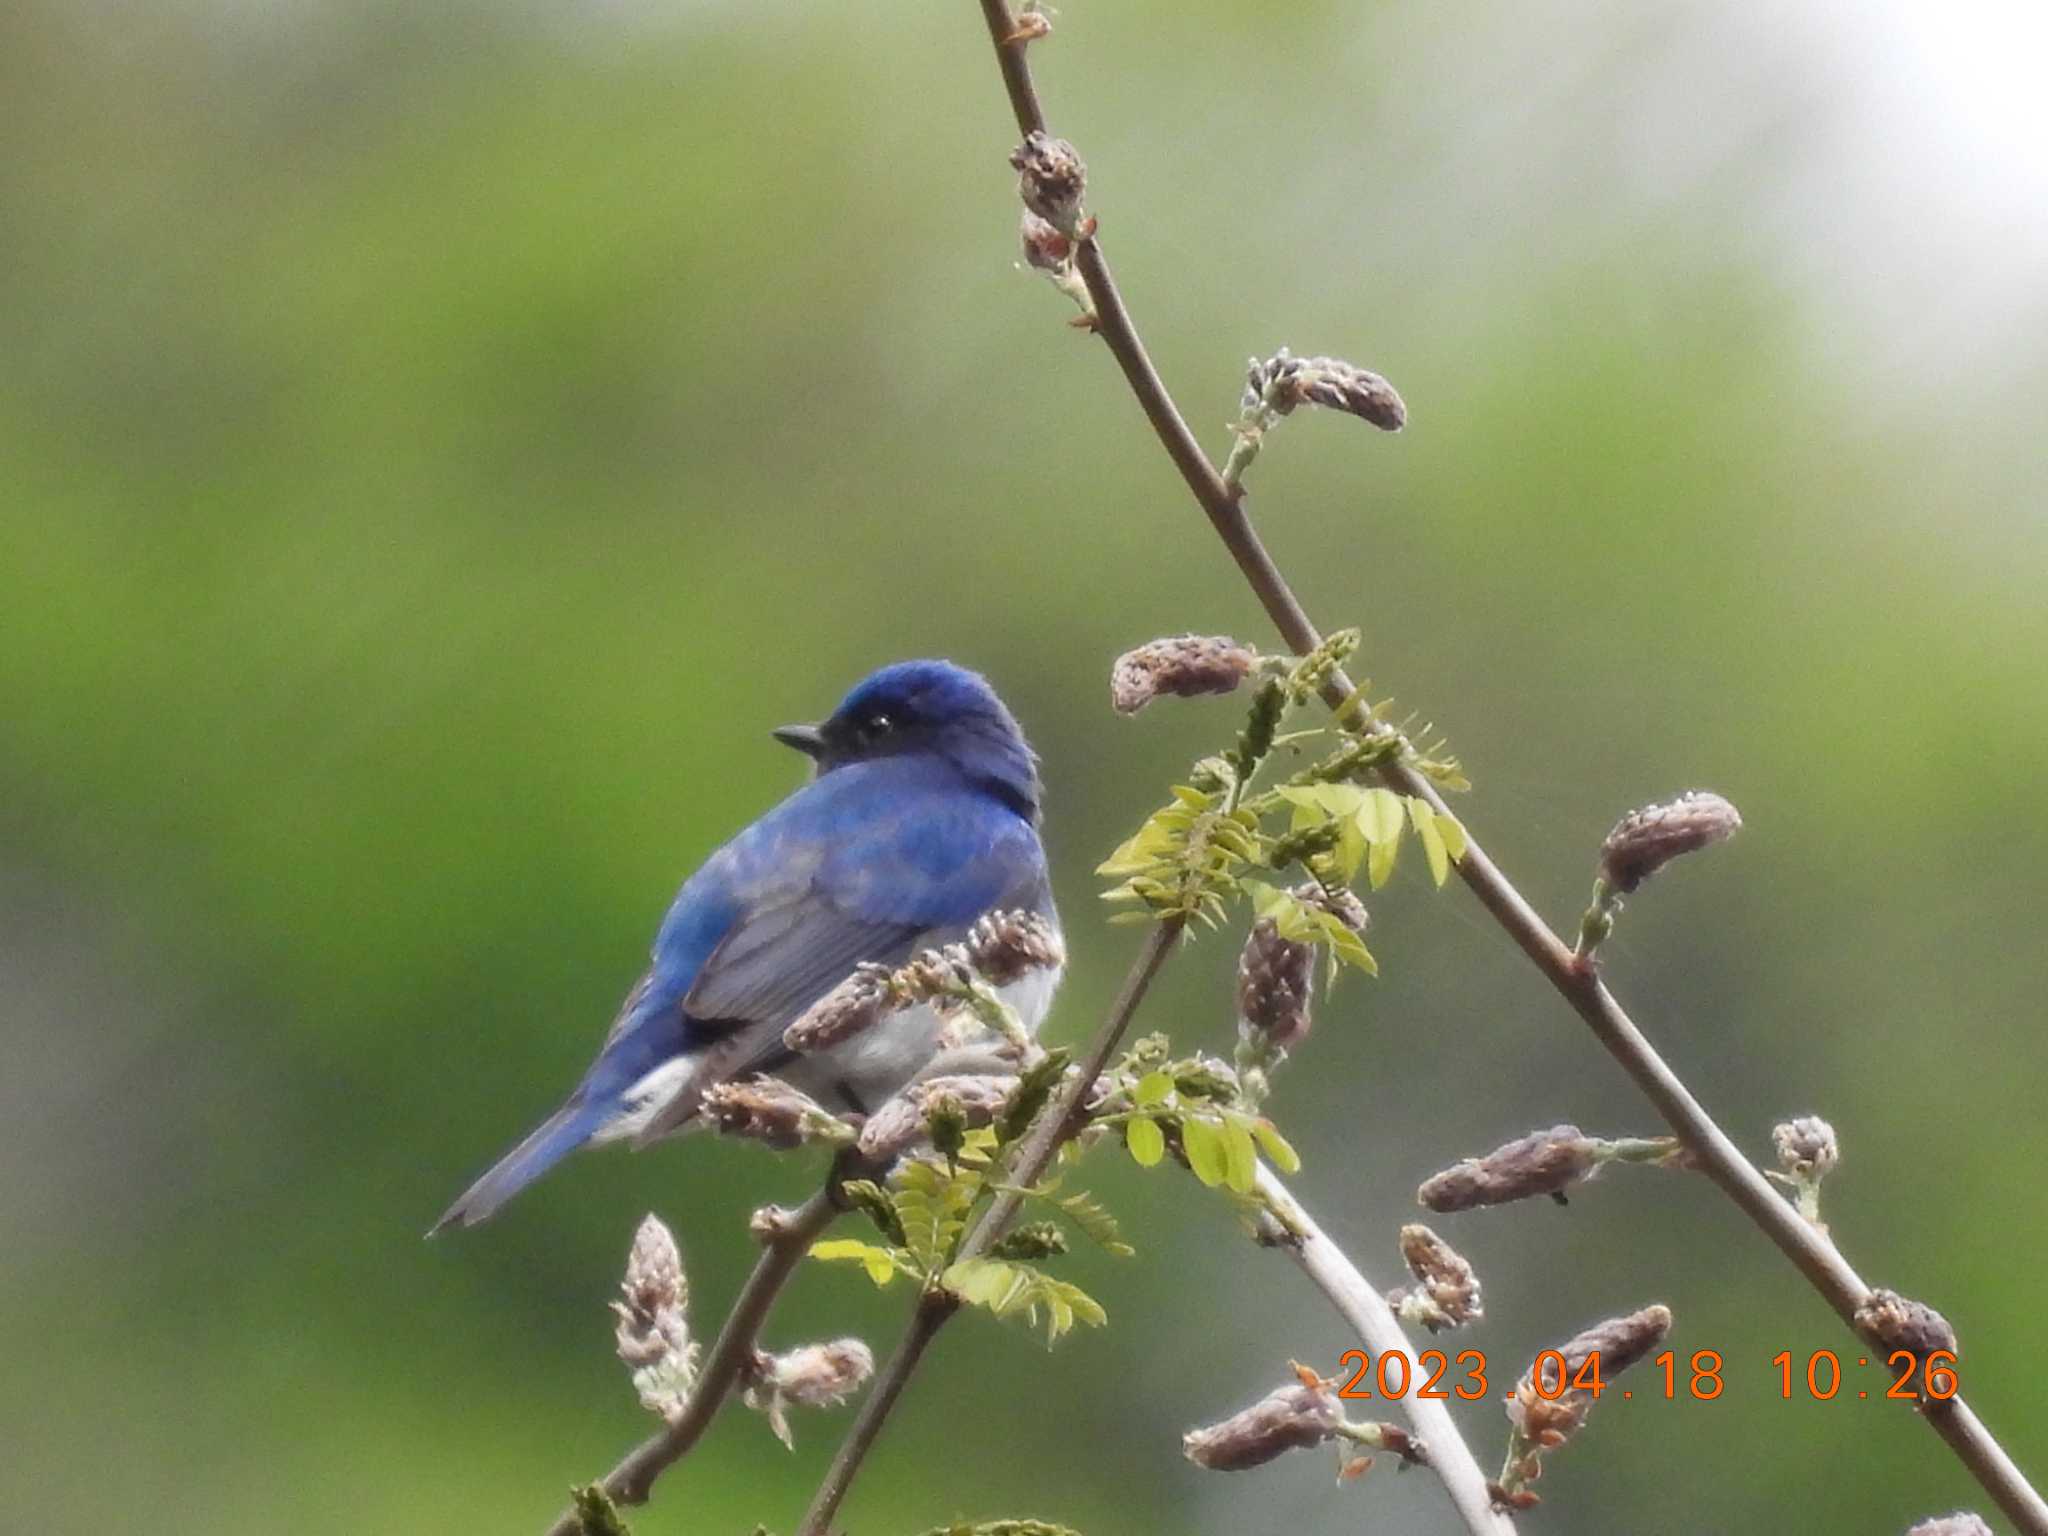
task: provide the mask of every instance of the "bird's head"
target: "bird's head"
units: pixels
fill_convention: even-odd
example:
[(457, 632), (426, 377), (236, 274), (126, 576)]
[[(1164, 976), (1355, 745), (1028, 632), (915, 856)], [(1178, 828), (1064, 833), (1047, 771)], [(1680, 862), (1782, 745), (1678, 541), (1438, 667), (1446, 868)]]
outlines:
[(781, 727), (775, 738), (815, 759), (821, 774), (850, 763), (897, 755), (928, 754), (946, 758), (971, 780), (1001, 796), (1025, 816), (1036, 816), (1040, 797), (1036, 759), (1012, 714), (981, 675), (943, 660), (917, 660), (886, 665), (857, 684), (828, 718), (816, 725)]

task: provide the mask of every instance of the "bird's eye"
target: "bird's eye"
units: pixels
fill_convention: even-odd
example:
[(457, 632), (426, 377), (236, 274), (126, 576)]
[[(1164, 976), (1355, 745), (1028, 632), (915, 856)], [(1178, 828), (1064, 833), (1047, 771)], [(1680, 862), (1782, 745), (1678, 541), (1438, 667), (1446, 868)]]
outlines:
[(895, 721), (886, 713), (879, 713), (870, 717), (867, 726), (868, 734), (874, 737), (885, 736), (895, 728)]

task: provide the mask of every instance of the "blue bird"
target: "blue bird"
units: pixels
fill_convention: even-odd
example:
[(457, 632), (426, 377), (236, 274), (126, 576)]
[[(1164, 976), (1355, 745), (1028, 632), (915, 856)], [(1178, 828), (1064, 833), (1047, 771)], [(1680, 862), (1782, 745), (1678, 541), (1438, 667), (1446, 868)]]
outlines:
[[(825, 722), (772, 733), (815, 761), (815, 777), (711, 856), (682, 886), (654, 940), (651, 967), (630, 992), (594, 1061), (566, 1102), (456, 1200), (433, 1230), (478, 1224), (579, 1146), (622, 1139), (641, 1144), (689, 1127), (706, 1088), (752, 1074), (778, 1074), (829, 1107), (865, 1112), (909, 1081), (938, 1052), (940, 1023), (929, 1009), (908, 1010), (830, 1051), (799, 1057), (781, 1043), (785, 1027), (863, 961), (897, 966), (922, 948), (953, 941), (990, 910), (1029, 910), (1057, 925), (1039, 833), (1040, 785), (1035, 757), (1013, 716), (982, 676), (945, 661), (921, 660), (887, 665), (858, 684)], [(1015, 984), (1008, 999), (1034, 1031), (1049, 1004), (1057, 974), (1040, 971)]]

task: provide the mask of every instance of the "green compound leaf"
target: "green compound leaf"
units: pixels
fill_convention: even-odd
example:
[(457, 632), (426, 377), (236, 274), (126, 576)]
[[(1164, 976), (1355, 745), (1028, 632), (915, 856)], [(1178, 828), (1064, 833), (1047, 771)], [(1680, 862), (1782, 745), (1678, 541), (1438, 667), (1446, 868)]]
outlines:
[(1242, 882), (1251, 898), (1255, 916), (1273, 921), (1280, 936), (1296, 943), (1326, 945), (1336, 961), (1376, 976), (1379, 967), (1360, 935), (1328, 910), (1302, 902), (1292, 891), (1253, 879)]
[(1031, 1305), (1027, 1307), (1032, 1321), (1036, 1322), (1036, 1305), (1042, 1303), (1048, 1310), (1048, 1345), (1054, 1342), (1078, 1320), (1096, 1328), (1106, 1325), (1107, 1315), (1102, 1306), (1076, 1285), (1039, 1274)]
[(967, 1304), (986, 1308), (999, 1317), (1018, 1300), (1031, 1283), (1031, 1272), (1019, 1265), (1001, 1259), (979, 1257), (961, 1260), (948, 1267), (940, 1276), (940, 1283)]
[(1097, 1327), (1106, 1323), (1106, 1313), (1099, 1303), (1078, 1287), (1046, 1275), (1026, 1265), (990, 1258), (971, 1258), (954, 1263), (940, 1276), (940, 1284), (967, 1304), (984, 1307), (999, 1319), (1022, 1315), (1035, 1325), (1043, 1311), (1047, 1323), (1048, 1345), (1070, 1330), (1078, 1320)]
[(1055, 1203), (1082, 1232), (1106, 1252), (1118, 1257), (1130, 1257), (1135, 1251), (1122, 1237), (1119, 1225), (1112, 1213), (1090, 1194), (1084, 1191), (1056, 1199)]

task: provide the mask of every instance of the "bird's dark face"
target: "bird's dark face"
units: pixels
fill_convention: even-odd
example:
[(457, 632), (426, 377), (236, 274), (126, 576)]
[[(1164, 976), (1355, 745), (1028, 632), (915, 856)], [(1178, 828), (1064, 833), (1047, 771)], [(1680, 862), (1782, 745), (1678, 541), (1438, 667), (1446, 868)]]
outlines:
[(1035, 757), (1010, 711), (980, 675), (945, 661), (898, 662), (874, 673), (857, 685), (826, 720), (814, 726), (786, 726), (774, 732), (777, 739), (815, 759), (821, 774), (850, 763), (906, 754), (932, 754), (951, 761), (972, 779), (998, 791), (1024, 814), (1036, 814), (1038, 793)]

